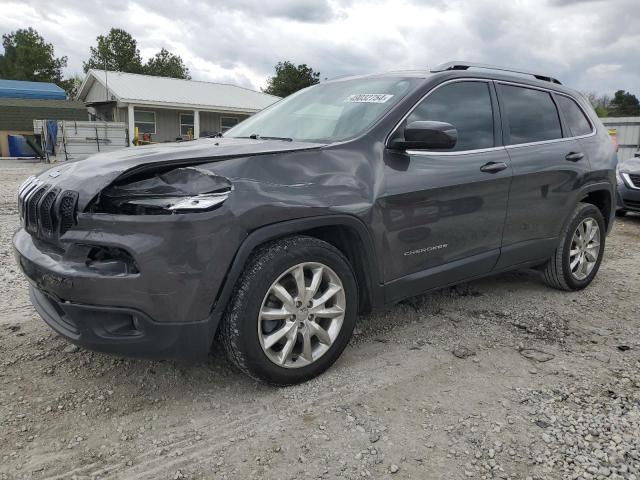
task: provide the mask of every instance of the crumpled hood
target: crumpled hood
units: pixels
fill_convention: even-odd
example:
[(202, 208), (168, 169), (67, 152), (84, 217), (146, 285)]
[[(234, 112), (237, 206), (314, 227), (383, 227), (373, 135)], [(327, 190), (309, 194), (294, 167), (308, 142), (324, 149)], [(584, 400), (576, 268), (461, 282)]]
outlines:
[(208, 138), (194, 141), (167, 143), (138, 147), (126, 148), (119, 151), (97, 154), (82, 160), (59, 165), (38, 175), (45, 183), (58, 186), (63, 190), (77, 191), (79, 195), (78, 202), (81, 210), (100, 191), (125, 172), (141, 167), (166, 164), (186, 165), (207, 163), (235, 158), (318, 148), (322, 146), (316, 143), (292, 142), (273, 140), (221, 138)]

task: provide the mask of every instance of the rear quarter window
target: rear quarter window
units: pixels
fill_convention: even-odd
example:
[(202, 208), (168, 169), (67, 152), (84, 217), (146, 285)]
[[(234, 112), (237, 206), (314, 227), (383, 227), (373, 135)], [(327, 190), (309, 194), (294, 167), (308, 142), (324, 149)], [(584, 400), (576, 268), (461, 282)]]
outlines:
[(572, 136), (580, 136), (590, 134), (593, 130), (591, 124), (583, 111), (573, 99), (562, 95), (556, 95), (558, 105), (571, 132)]
[(509, 145), (544, 141), (562, 138), (562, 129), (557, 109), (549, 92), (528, 88), (501, 84), (497, 86), (500, 92), (500, 102), (501, 110), (507, 121), (507, 140)]

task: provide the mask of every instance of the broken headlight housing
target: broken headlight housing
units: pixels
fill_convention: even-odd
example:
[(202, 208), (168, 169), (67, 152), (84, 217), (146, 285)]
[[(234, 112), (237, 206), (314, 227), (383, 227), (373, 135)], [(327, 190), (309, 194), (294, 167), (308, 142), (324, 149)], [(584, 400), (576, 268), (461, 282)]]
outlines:
[(142, 178), (128, 178), (122, 182), (117, 182), (106, 188), (99, 196), (90, 210), (95, 213), (129, 214), (134, 215), (167, 214), (208, 211), (221, 205), (227, 199), (233, 188), (232, 184), (229, 179), (215, 174), (210, 171), (193, 167), (181, 167), (162, 172), (157, 172), (152, 175), (147, 175)]

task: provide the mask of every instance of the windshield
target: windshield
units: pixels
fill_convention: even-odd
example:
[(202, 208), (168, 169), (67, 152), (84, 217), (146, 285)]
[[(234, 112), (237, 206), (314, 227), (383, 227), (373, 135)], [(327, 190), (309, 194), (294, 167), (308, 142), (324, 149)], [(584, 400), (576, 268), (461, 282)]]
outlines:
[(264, 138), (275, 137), (279, 139), (327, 143), (345, 140), (357, 136), (363, 132), (411, 90), (417, 83), (419, 79), (409, 78), (369, 78), (323, 83), (307, 88), (289, 96), (263, 111), (249, 118), (226, 132), (223, 137), (240, 138)]

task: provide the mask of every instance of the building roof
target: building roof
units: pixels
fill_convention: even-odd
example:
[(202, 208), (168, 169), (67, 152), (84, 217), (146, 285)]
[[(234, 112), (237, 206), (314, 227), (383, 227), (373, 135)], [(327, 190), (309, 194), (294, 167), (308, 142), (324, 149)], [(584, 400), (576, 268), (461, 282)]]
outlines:
[(82, 102), (62, 100), (21, 99), (5, 98), (0, 98), (0, 131), (4, 130), (11, 131), (33, 131), (33, 120), (88, 120), (88, 113), (86, 108)]
[(237, 112), (255, 113), (278, 101), (280, 97), (275, 96), (229, 84), (216, 83), (118, 72), (110, 72), (90, 69), (79, 91), (78, 99), (83, 101), (96, 81), (108, 90), (108, 98), (114, 98), (121, 103), (128, 104), (188, 108), (207, 110), (221, 110)]
[(66, 99), (66, 94), (64, 90), (58, 86), (52, 83), (11, 80), (6, 80), (0, 79), (0, 98), (10, 98), (53, 99), (62, 100)]

